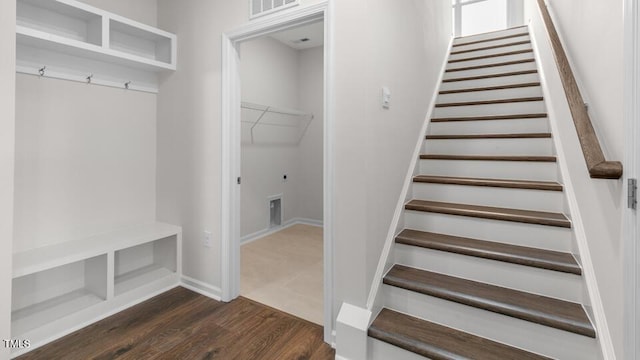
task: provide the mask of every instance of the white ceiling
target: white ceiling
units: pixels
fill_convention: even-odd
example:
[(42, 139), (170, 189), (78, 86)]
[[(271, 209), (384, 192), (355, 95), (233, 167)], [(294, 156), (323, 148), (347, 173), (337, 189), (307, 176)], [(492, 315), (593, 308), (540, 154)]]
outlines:
[[(324, 23), (321, 21), (299, 27), (286, 30), (270, 35), (273, 38), (294, 49), (301, 50), (324, 45)], [(308, 39), (308, 41), (299, 41), (302, 39)]]

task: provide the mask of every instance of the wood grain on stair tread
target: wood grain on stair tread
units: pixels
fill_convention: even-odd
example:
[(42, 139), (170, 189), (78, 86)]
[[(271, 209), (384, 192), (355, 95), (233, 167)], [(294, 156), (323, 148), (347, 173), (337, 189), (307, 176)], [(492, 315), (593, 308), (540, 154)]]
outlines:
[(451, 94), (471, 92), (489, 91), (498, 90), (503, 90), (519, 88), (532, 87), (536, 87), (542, 85), (538, 82), (528, 82), (530, 83), (525, 83), (504, 85), (485, 87), (467, 88), (463, 89), (447, 90), (443, 90), (438, 93), (442, 95), (445, 94)]
[(514, 161), (537, 162), (556, 162), (556, 156), (513, 156), (491, 155), (457, 155), (435, 154), (422, 154), (419, 159), (444, 160), (467, 160), (490, 161)]
[(571, 228), (571, 223), (564, 214), (538, 211), (504, 208), (486, 206), (440, 202), (414, 199), (405, 204), (405, 209), (418, 211), (438, 213), (497, 220), (516, 222), (568, 228)]
[(408, 229), (404, 229), (395, 239), (396, 243), (442, 251), (488, 259), (544, 269), (580, 275), (582, 274), (580, 267), (572, 254), (528, 247), (448, 235)]
[(539, 190), (560, 191), (564, 190), (562, 184), (556, 182), (546, 181), (515, 180), (505, 179), (475, 178), (442, 176), (416, 175), (413, 180), (415, 182), (427, 183), (448, 184), (493, 187)]
[(478, 80), (492, 78), (501, 77), (505, 77), (523, 75), (533, 74), (537, 73), (537, 70), (534, 69), (530, 70), (526, 70), (510, 72), (503, 73), (489, 74), (474, 76), (465, 77), (457, 78), (444, 79), (442, 83), (456, 82), (463, 81)]
[(480, 69), (495, 67), (499, 67), (504, 66), (521, 64), (526, 63), (535, 62), (535, 59), (526, 59), (510, 61), (497, 63), (493, 63), (473, 66), (462, 67), (450, 69), (446, 69), (445, 72), (451, 72), (464, 71)]
[(480, 60), (490, 58), (521, 54), (533, 52), (533, 50), (531, 49), (527, 49), (523, 50), (520, 50), (501, 53), (472, 57), (460, 59), (449, 60), (448, 63), (454, 63), (468, 61), (476, 60)]
[(482, 47), (471, 49), (455, 51), (451, 52), (452, 55), (455, 54), (467, 53), (472, 52), (478, 51), (495, 49), (505, 47), (515, 46), (519, 45), (530, 44), (530, 40), (525, 40), (523, 41), (519, 41), (503, 44), (494, 45)]
[(549, 358), (535, 354), (484, 338), (447, 327), (384, 308), (378, 315), (369, 328), (368, 335), (374, 338), (426, 357), (436, 360), (469, 359), (484, 360), (507, 359), (537, 360)]
[[(492, 38), (487, 39), (479, 40), (463, 43), (459, 43), (453, 44), (453, 47), (457, 47), (471, 45), (486, 42), (515, 38), (516, 37), (528, 36), (530, 34), (526, 33), (517, 33), (519, 34), (514, 34), (503, 36)], [(459, 39), (463, 39), (461, 38), (456, 38)]]
[(543, 101), (543, 97), (524, 97), (520, 98), (499, 99), (485, 100), (471, 101), (465, 102), (443, 103), (439, 103), (434, 106), (438, 108), (447, 107), (469, 106), (478, 105), (485, 105), (502, 104), (509, 103), (530, 102)]
[(499, 115), (477, 116), (454, 117), (434, 118), (431, 119), (431, 122), (441, 122), (464, 121), (478, 121), (501, 120), (505, 120), (528, 119), (547, 118), (547, 113), (535, 113), (533, 114), (521, 114)]
[(426, 135), (425, 139), (438, 140), (463, 139), (504, 139), (545, 138), (551, 138), (551, 133), (508, 133), (504, 134), (472, 134), (438, 135)]
[(594, 338), (597, 334), (581, 304), (575, 303), (488, 284), (431, 272), (396, 264), (390, 270), (384, 277), (384, 283), (390, 285), (474, 307), (490, 311), (555, 328)]

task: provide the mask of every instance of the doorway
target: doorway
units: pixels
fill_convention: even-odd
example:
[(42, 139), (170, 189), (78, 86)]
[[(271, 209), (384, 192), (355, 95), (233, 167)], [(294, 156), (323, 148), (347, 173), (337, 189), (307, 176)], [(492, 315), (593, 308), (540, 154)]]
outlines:
[(524, 5), (522, 0), (452, 0), (453, 33), (455, 37), (459, 37), (500, 30), (522, 25), (524, 22)]
[(240, 43), (241, 95), (241, 147), (240, 226), (241, 245), (240, 256), (240, 295), (320, 325), (323, 323), (323, 122), (324, 22), (318, 21), (248, 40)]
[[(322, 115), (314, 120), (322, 124), (323, 133), (322, 138), (322, 190), (323, 214), (322, 219), (323, 231), (322, 235), (323, 306), (324, 341), (331, 343), (333, 339), (332, 329), (336, 326), (333, 321), (335, 311), (333, 301), (333, 242), (332, 231), (333, 220), (333, 141), (333, 115), (332, 94), (333, 74), (331, 62), (332, 52), (332, 24), (329, 17), (331, 5), (329, 1), (322, 1), (312, 5), (295, 7), (250, 22), (238, 28), (223, 34), (222, 39), (222, 171), (221, 255), (222, 279), (221, 297), (223, 301), (229, 301), (240, 295), (240, 285), (241, 264), (240, 260), (241, 238), (241, 159), (242, 78), (241, 51), (242, 43), (261, 37), (301, 26), (324, 21), (323, 83), (322, 98)], [(287, 212), (286, 199), (282, 204), (282, 211)]]

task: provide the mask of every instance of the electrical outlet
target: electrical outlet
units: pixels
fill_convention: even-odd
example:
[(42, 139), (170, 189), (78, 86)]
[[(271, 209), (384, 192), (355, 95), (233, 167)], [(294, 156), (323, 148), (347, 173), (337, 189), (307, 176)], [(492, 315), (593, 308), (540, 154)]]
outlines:
[(212, 233), (208, 231), (205, 231), (204, 234), (203, 241), (203, 245), (206, 247), (211, 248), (212, 246)]

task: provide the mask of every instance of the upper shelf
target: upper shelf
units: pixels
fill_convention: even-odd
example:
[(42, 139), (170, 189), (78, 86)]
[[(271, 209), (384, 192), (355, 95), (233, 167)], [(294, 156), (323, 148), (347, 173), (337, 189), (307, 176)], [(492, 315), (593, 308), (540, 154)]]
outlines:
[[(16, 32), (18, 48), (18, 68), (33, 67), (42, 67), (72, 70), (83, 73), (87, 72), (99, 74), (103, 66), (98, 64), (113, 64), (136, 71), (157, 72), (176, 69), (176, 35), (158, 29), (90, 6), (74, 0), (17, 0), (17, 21)], [(114, 69), (102, 71), (113, 78)], [(128, 73), (125, 79), (118, 80), (131, 80)]]

